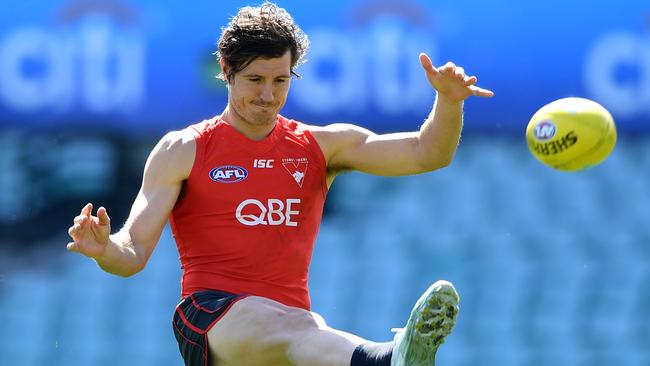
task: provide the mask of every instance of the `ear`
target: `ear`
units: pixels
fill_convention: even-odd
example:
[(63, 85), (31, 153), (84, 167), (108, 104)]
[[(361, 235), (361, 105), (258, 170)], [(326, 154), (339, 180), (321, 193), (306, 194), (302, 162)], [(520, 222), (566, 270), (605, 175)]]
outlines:
[(228, 81), (227, 75), (228, 73), (227, 67), (223, 59), (220, 59), (219, 62), (220, 67), (225, 77), (226, 75), (226, 81)]

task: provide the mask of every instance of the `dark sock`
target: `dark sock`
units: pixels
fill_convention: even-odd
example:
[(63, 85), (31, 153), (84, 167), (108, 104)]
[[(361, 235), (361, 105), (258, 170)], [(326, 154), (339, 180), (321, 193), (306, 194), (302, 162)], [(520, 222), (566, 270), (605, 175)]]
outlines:
[(394, 342), (389, 342), (378, 343), (372, 342), (365, 343), (360, 345), (354, 350), (351, 361), (351, 366), (390, 366), (391, 362), (391, 358), (394, 346)]

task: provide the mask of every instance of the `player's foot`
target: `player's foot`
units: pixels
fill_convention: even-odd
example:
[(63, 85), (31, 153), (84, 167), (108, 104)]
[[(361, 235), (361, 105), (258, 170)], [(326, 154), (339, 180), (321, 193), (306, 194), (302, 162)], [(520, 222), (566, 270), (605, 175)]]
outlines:
[(395, 335), (395, 343), (390, 366), (435, 366), (435, 356), (439, 346), (443, 343), (455, 325), (458, 312), (459, 297), (453, 285), (446, 281), (437, 281), (422, 295), (413, 308), (405, 328)]

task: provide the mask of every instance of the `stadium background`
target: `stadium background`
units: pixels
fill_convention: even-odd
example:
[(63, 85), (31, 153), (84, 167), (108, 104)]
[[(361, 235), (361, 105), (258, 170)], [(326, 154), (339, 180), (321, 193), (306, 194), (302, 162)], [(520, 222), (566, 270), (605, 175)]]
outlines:
[[(414, 301), (430, 283), (441, 277), (455, 282), (462, 298), (458, 327), (439, 354), (439, 365), (650, 365), (650, 61), (650, 6), (646, 0), (627, 0), (624, 7), (605, 2), (551, 0), (547, 2), (383, 0), (309, 2), (281, 0), (313, 41), (308, 63), (298, 70), (303, 78), (295, 81), (284, 114), (311, 123), (354, 122), (379, 132), (417, 129), (434, 100), (417, 61), (417, 53), (427, 51), (438, 65), (451, 59), (479, 77), (479, 84), (497, 92), (492, 100), (467, 100), (463, 140), (454, 163), (448, 169), (415, 177), (382, 178), (353, 173), (339, 177), (330, 194), (313, 261), (311, 280), (313, 307), (334, 326), (378, 341), (392, 338), (389, 328), (402, 326)], [(129, 280), (107, 275), (85, 258), (64, 252), (70, 221), (86, 201), (107, 206), (116, 226), (123, 221), (139, 186), (143, 164), (150, 149), (165, 132), (219, 113), (225, 105), (226, 88), (213, 78), (218, 71), (212, 53), (221, 28), (242, 4), (238, 1), (198, 2), (91, 0), (48, 1), (24, 0), (4, 9), (0, 14), (0, 365), (182, 365), (169, 323), (178, 298), (180, 269), (174, 244), (167, 229), (146, 269)], [(533, 111), (549, 101), (566, 96), (590, 97), (608, 107), (617, 121), (620, 139), (610, 159), (596, 168), (572, 174), (557, 173), (536, 162), (526, 149), (523, 130)]]

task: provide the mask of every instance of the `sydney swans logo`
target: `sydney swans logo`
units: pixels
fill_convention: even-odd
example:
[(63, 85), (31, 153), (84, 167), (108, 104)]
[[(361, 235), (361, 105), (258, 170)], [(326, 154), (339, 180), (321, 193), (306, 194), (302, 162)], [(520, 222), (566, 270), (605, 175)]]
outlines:
[(285, 169), (292, 177), (297, 184), (302, 188), (308, 165), (308, 161), (307, 158), (297, 158), (299, 159), (291, 158), (285, 158), (281, 161)]

